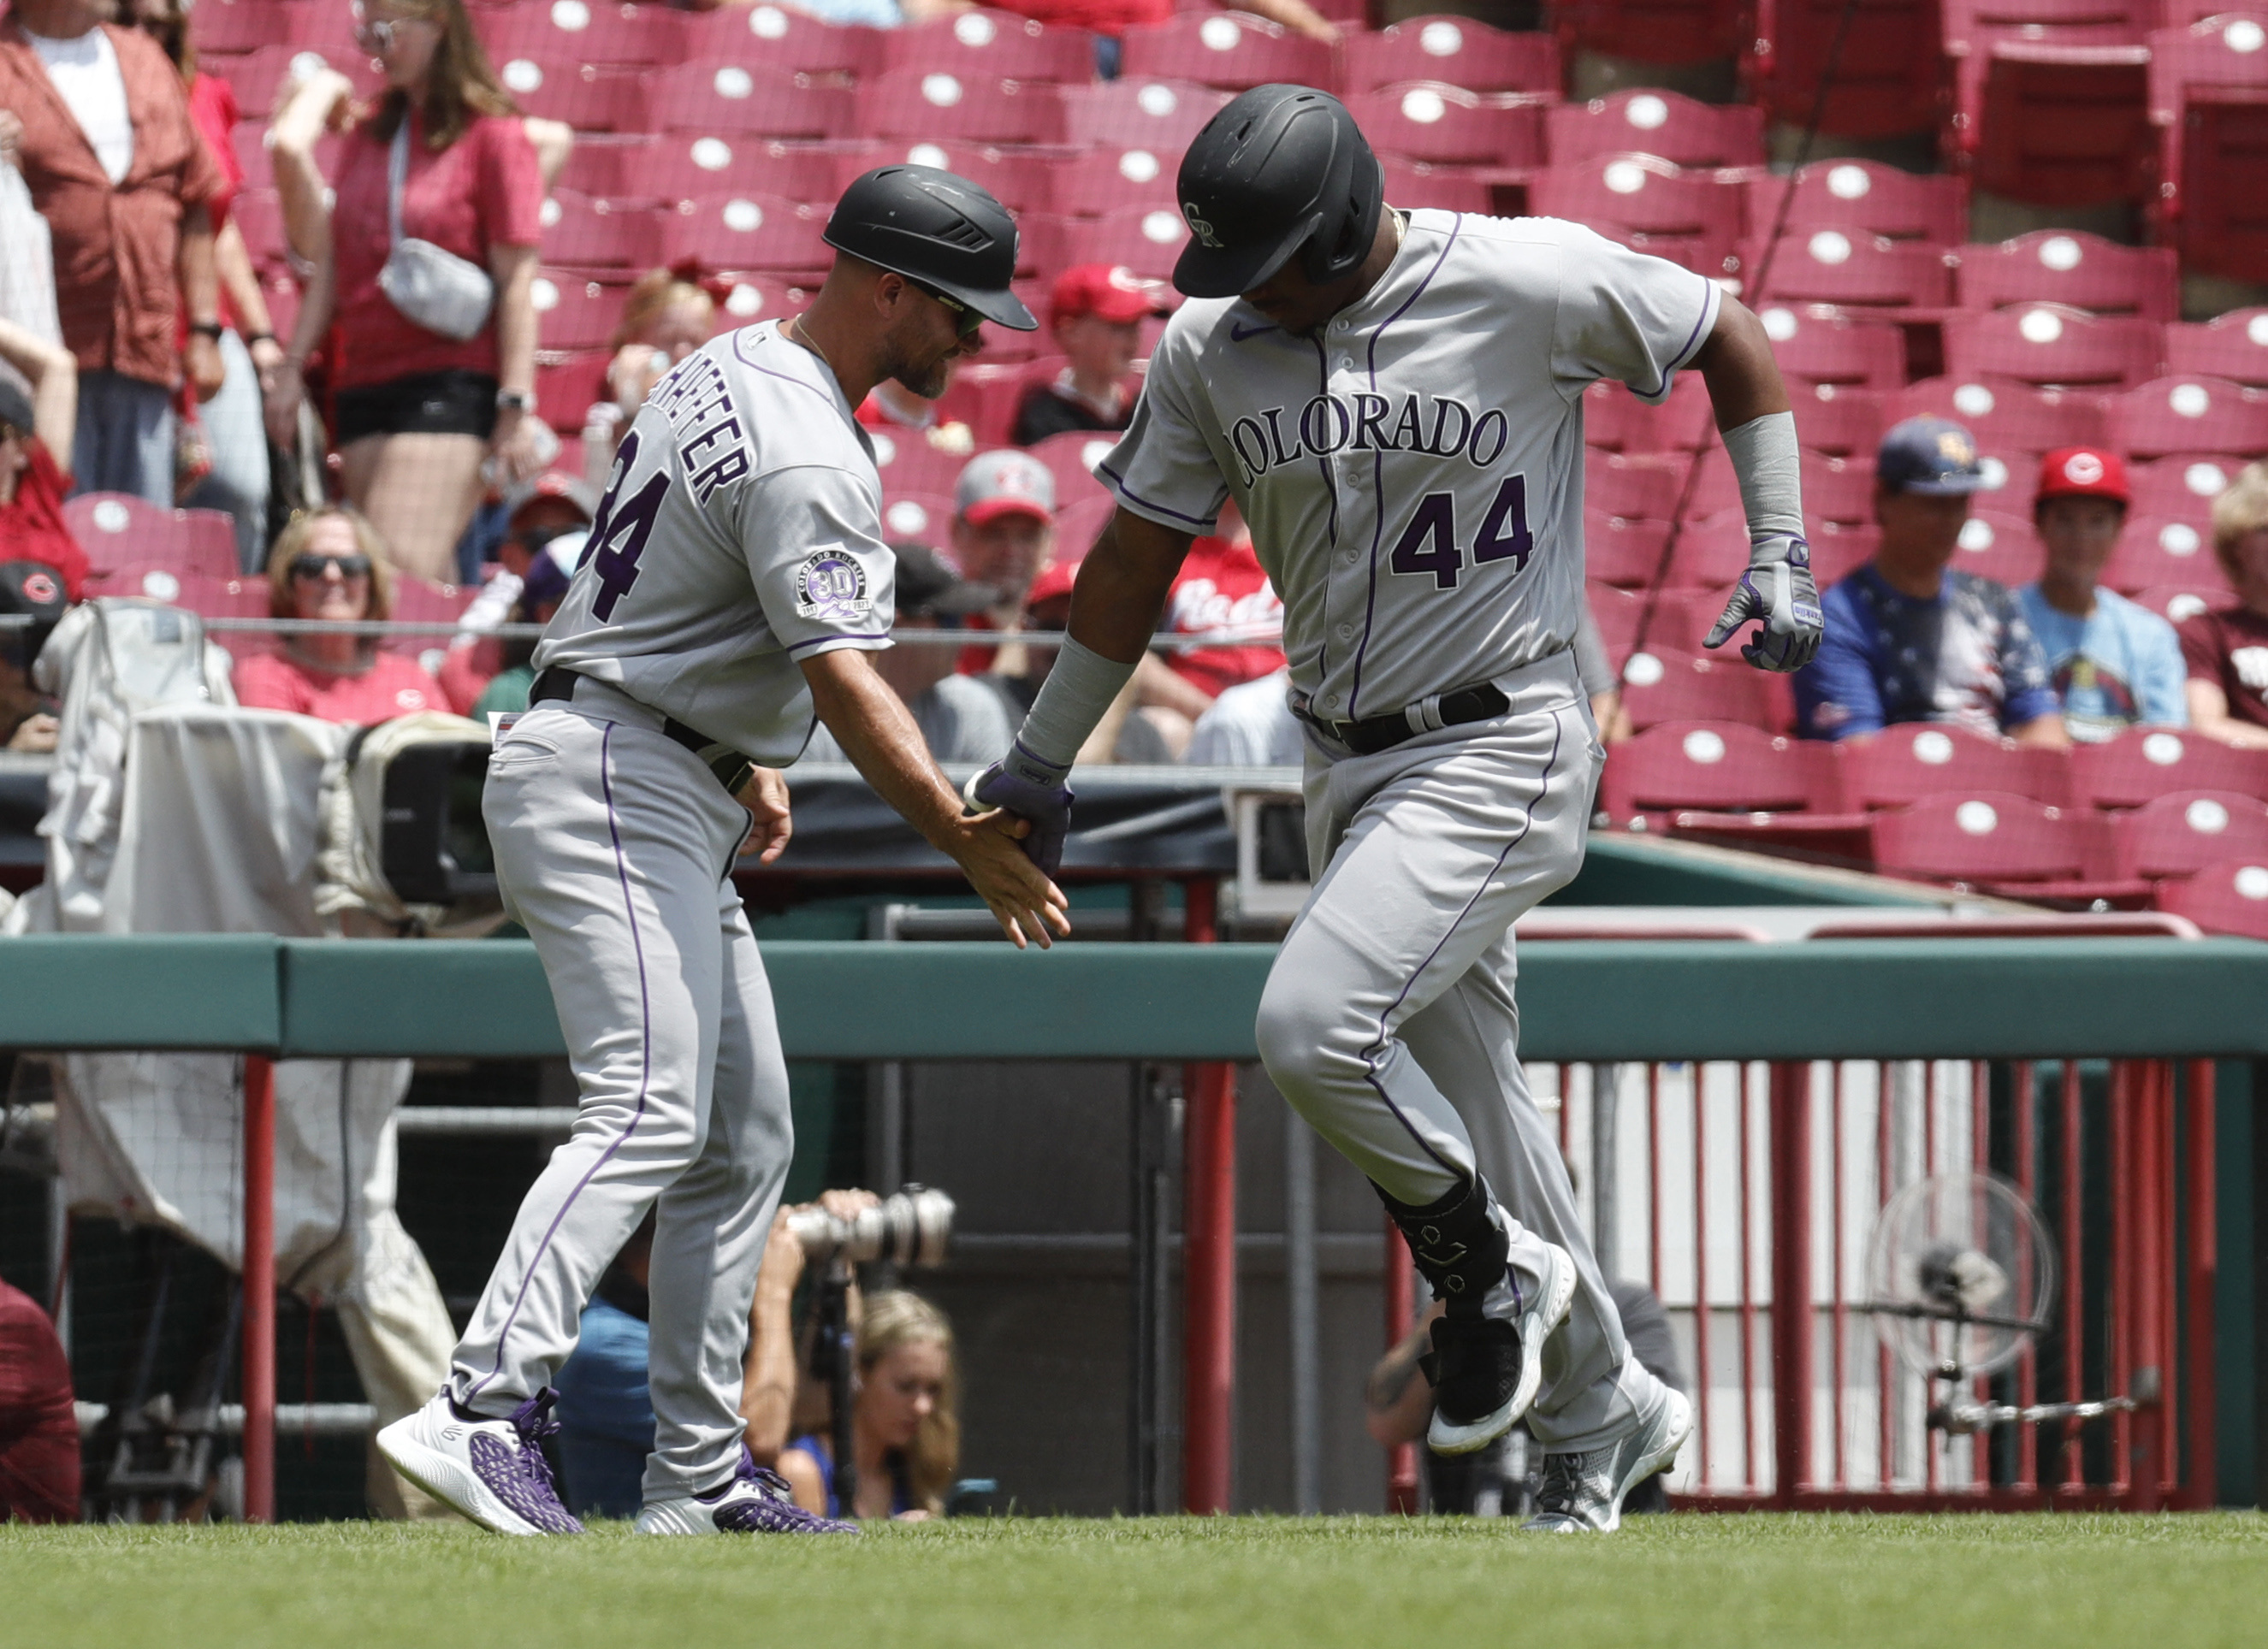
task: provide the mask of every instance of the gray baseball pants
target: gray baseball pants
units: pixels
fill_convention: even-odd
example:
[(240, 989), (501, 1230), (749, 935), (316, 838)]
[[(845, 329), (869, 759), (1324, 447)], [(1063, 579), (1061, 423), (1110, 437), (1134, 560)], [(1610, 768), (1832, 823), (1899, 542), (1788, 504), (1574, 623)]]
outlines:
[(1281, 948), (1264, 990), (1256, 1028), (1263, 1064), (1290, 1103), (1353, 1164), (1396, 1200), (1422, 1206), (1445, 1196), (1478, 1170), (1512, 1220), (1511, 1262), (1526, 1291), (1540, 1285), (1541, 1242), (1555, 1243), (1573, 1256), (1581, 1280), (1567, 1324), (1543, 1349), (1543, 1388), (1527, 1424), (1551, 1452), (1593, 1448), (1627, 1433), (1661, 1401), (1659, 1383), (1629, 1354), (1618, 1315), (1580, 1219), (1556, 1132), (1532, 1100), (1519, 1060), (1513, 922), (1572, 878), (1582, 860), (1591, 801), (1603, 755), (1570, 652), (1498, 680), (1512, 703), (1500, 719), (1429, 732), (1374, 755), (1330, 755), (1311, 736), (1304, 789), (1314, 892)]
[(651, 1207), (658, 1211), (650, 1270), (650, 1388), (658, 1430), (644, 1481), (648, 1500), (710, 1488), (732, 1475), (739, 1458), (742, 1366), (758, 1264), (792, 1153), (788, 1084), (768, 983), (747, 917), (727, 874), (749, 821), (699, 758), (659, 732), (663, 718), (619, 694), (585, 681), (573, 703), (543, 703), (520, 718), (502, 738), (490, 762), (482, 806), (507, 909), (529, 931), (550, 985), (580, 1092), (575, 1129), (527, 1194), (452, 1366), (453, 1395), (476, 1411), (501, 1416), (545, 1386), (577, 1343), (580, 1314), (600, 1275)]

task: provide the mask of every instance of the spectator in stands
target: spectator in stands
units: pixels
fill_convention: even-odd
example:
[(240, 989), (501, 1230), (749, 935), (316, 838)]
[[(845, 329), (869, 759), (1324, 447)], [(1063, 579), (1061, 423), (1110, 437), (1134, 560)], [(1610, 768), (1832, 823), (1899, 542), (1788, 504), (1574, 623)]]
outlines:
[(604, 383), (608, 400), (594, 409), (585, 428), (602, 423), (609, 427), (611, 441), (616, 445), (655, 384), (666, 372), (716, 335), (717, 298), (696, 279), (689, 265), (651, 270), (633, 286), (610, 342), (613, 354)]
[(635, 1519), (643, 1503), (643, 1471), (654, 1446), (655, 1424), (649, 1387), (650, 1308), (647, 1284), (655, 1218), (650, 1211), (600, 1278), (580, 1317), (580, 1331), (575, 1350), (554, 1376), (563, 1498), (575, 1515)]
[[(0, 108), (12, 111), (23, 126), (17, 161), (38, 209), (51, 228), (61, 328), (79, 369), (76, 475), (80, 489), (126, 492), (166, 506), (175, 502), (176, 433), (172, 399), (184, 364), (197, 400), (209, 401), (224, 383), (211, 207), (226, 188), (223, 171), (196, 128), (179, 75), (156, 44), (138, 31), (103, 25), (109, 0), (17, 0), (0, 25)], [(186, 307), (187, 346), (180, 342)]]
[(231, 515), (236, 525), (239, 570), (251, 574), (264, 563), (268, 528), (269, 463), (259, 375), (281, 364), (284, 352), (275, 339), (268, 307), (242, 235), (228, 214), (245, 179), (232, 138), (240, 114), (234, 92), (225, 79), (199, 71), (187, 0), (133, 0), (136, 25), (158, 43), (182, 77), (193, 118), (225, 175), (225, 189), (209, 207), (216, 228), (215, 261), (220, 298), (218, 345), (225, 372), (219, 391), (196, 412), (210, 471), (181, 497), (188, 505), (220, 510)]
[[(239, 702), (246, 707), (289, 710), (340, 723), (368, 726), (401, 715), (447, 707), (443, 689), (414, 659), (381, 649), (376, 637), (335, 631), (287, 635), (279, 652), (247, 658), (235, 666), (234, 679)], [(394, 577), (383, 544), (369, 520), (350, 509), (333, 508), (302, 516), (279, 534), (269, 557), (270, 611), (273, 617), (337, 622), (386, 619), (391, 615)]]
[(55, 748), (59, 725), (51, 703), (31, 681), (31, 669), (48, 633), (68, 608), (59, 578), (42, 562), (0, 562), (0, 616), (28, 618), (30, 624), (0, 627), (0, 748), (24, 753), (50, 753)]
[(1127, 428), (1134, 398), (1124, 385), (1139, 347), (1141, 321), (1166, 311), (1155, 282), (1145, 280), (1122, 266), (1092, 263), (1072, 266), (1057, 278), (1050, 295), (1050, 333), (1067, 364), (1054, 380), (1031, 386), (1018, 408), (1012, 438), (1016, 445), (1029, 446), (1049, 437), (1071, 431), (1119, 431)]
[(48, 1315), (34, 1299), (0, 1280), (0, 1526), (18, 1519), (30, 1523), (76, 1522), (80, 1515), (80, 1443), (69, 1361)]
[(1826, 637), (1817, 658), (1794, 678), (1800, 729), (1806, 737), (1837, 740), (1871, 735), (1895, 723), (1928, 721), (1962, 725), (1991, 737), (2005, 733), (2027, 745), (2061, 748), (2068, 745), (2044, 659), (2014, 594), (1992, 581), (1948, 568), (1974, 493), (1984, 484), (1973, 436), (1955, 423), (1927, 417), (1905, 420), (1887, 432), (1879, 449), (1874, 508), (1882, 532), (1874, 558), (1825, 593)]
[(2268, 748), (2268, 463), (2254, 461), (2213, 501), (2213, 525), (2215, 554), (2237, 598), (2236, 605), (2201, 613), (2183, 622), (2178, 631), (2188, 677), (2185, 686), (2191, 725), (2208, 736), (2241, 747)]
[(941, 1514), (959, 1460), (958, 1380), (951, 1323), (932, 1302), (906, 1290), (888, 1290), (866, 1296), (856, 1330), (857, 1398), (852, 1418), (858, 1483), (853, 1505), (843, 1505), (837, 1495), (831, 1439), (821, 1432), (806, 1432), (793, 1439), (780, 1453), (777, 1469), (792, 1487), (797, 1505), (827, 1516), (917, 1520)]
[[(1013, 730), (996, 696), (978, 677), (956, 674), (956, 649), (944, 643), (900, 643), (875, 656), (875, 670), (909, 707), (933, 755), (939, 761), (990, 761), (992, 752), (1004, 748)], [(928, 546), (907, 542), (895, 545), (895, 629), (960, 631), (969, 619), (998, 608), (999, 593), (964, 579)], [(801, 760), (814, 762), (846, 762), (849, 758), (822, 723), (815, 726)], [(982, 757), (962, 754), (978, 742), (989, 752)]]
[[(523, 625), (547, 625), (564, 599), (587, 536), (585, 527), (569, 527), (549, 534), (536, 548), (521, 579), (520, 591), (512, 611), (512, 622)], [(516, 713), (528, 709), (534, 674), (531, 659), (536, 642), (532, 638), (515, 638), (501, 643), (502, 668), (468, 696), (452, 675), (452, 667), (466, 650), (453, 649), (439, 677), (452, 703), (468, 706), (467, 714), (483, 721), (494, 715)]]
[[(975, 629), (1014, 627), (1027, 591), (1042, 568), (1054, 557), (1056, 526), (1054, 478), (1043, 463), (1020, 450), (1008, 448), (979, 454), (962, 468), (955, 485), (955, 512), (951, 532), (951, 556), (965, 578), (996, 593), (998, 603), (991, 613), (971, 615), (967, 627)], [(974, 644), (962, 650), (957, 667), (966, 674), (990, 669), (995, 661), (992, 647)]]
[(1203, 649), (1152, 651), (1139, 661), (1134, 682), (1136, 714), (1153, 726), (1171, 759), (1181, 759), (1189, 747), (1196, 724), (1226, 689), (1274, 674), (1286, 663), (1280, 645), (1284, 607), (1256, 556), (1248, 531), (1233, 504), (1225, 504), (1215, 533), (1195, 540), (1171, 588), (1161, 629), (1174, 635), (1220, 635), (1226, 639)]
[(2102, 742), (2137, 724), (2187, 725), (2181, 645), (2170, 622), (2099, 584), (2101, 574), (2117, 546), (2131, 498), (2125, 467), (2117, 453), (2078, 446), (2052, 452), (2044, 456), (2034, 509), (2036, 526), (2046, 552), (2043, 577), (2016, 592), (2025, 619), (2042, 648), (2068, 735), (2076, 742)]
[(21, 327), (0, 319), (0, 359), (32, 386), (28, 396), (9, 378), (0, 377), (0, 560), (43, 562), (60, 576), (69, 600), (80, 597), (90, 563), (63, 517), (62, 504), (72, 487), (71, 467), (77, 436), (77, 367), (70, 350), (46, 344)]
[(465, 611), (438, 677), (451, 703), (475, 715), (524, 710), (533, 673), (526, 666), (533, 642), (501, 643), (500, 674), (489, 677), (486, 646), (491, 633), (504, 622), (549, 622), (578, 559), (597, 505), (597, 494), (584, 480), (563, 470), (552, 470), (516, 490), (506, 498), (504, 536), (497, 548), (498, 569)]
[[(294, 438), (306, 362), (336, 320), (335, 430), (348, 499), (369, 516), (402, 570), (438, 580), (452, 575), (458, 541), (482, 496), (484, 456), (505, 485), (539, 474), (556, 441), (534, 415), (535, 313), (532, 298), (543, 188), (535, 150), (475, 33), (462, 0), (372, 0), (359, 39), (384, 64), (388, 90), (373, 114), (350, 132), (339, 166), (329, 246), (320, 255), (268, 405), (270, 432), (284, 445)], [(446, 280), (461, 291), (488, 282), (488, 314), (468, 338), (446, 335), (446, 315), (413, 302), (431, 327), (398, 307), (380, 282), (391, 253), (392, 157), (399, 150), (407, 169), (401, 205), (401, 239), (423, 242), (453, 258)]]

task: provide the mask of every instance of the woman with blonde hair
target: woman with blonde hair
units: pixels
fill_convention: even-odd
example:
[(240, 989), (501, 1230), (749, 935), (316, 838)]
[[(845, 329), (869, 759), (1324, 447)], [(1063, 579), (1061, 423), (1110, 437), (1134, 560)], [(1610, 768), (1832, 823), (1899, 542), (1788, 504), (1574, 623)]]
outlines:
[(328, 245), (320, 248), (286, 357), (267, 381), (269, 430), (281, 445), (291, 445), (304, 392), (301, 370), (336, 323), (331, 376), (345, 493), (375, 524), (401, 570), (441, 580), (453, 571), (455, 547), (483, 491), (482, 460), (493, 457), (498, 484), (508, 486), (538, 474), (546, 454), (534, 403), (535, 313), (533, 299), (543, 188), (534, 147), (474, 32), (462, 0), (370, 0), (357, 40), (383, 63), (388, 91), (350, 136), (340, 161)]
[[(448, 708), (439, 686), (415, 660), (380, 649), (377, 637), (335, 630), (288, 633), (278, 652), (243, 659), (234, 668), (234, 686), (242, 707), (287, 710), (342, 724), (369, 725), (416, 711)], [(303, 514), (279, 534), (268, 560), (270, 615), (276, 618), (342, 622), (387, 619), (392, 612), (393, 580), (383, 542), (370, 521), (351, 509), (332, 508)]]
[[(609, 345), (613, 352), (605, 379), (606, 400), (593, 409), (594, 420), (609, 425), (611, 445), (616, 445), (658, 380), (716, 334), (717, 298), (699, 279), (692, 264), (651, 269), (632, 287)], [(602, 484), (603, 475), (591, 475), (593, 484)]]
[(2213, 551), (2236, 597), (2235, 603), (2194, 615), (2177, 626), (2187, 675), (2185, 688), (2191, 725), (2202, 734), (2242, 748), (2268, 748), (2268, 463), (2255, 461), (2213, 504)]
[(958, 1379), (950, 1321), (934, 1304), (908, 1290), (889, 1290), (865, 1296), (857, 1331), (858, 1392), (853, 1414), (858, 1488), (851, 1505), (841, 1505), (831, 1443), (817, 1432), (797, 1437), (780, 1453), (777, 1469), (803, 1509), (830, 1517), (921, 1519), (941, 1513), (959, 1462)]

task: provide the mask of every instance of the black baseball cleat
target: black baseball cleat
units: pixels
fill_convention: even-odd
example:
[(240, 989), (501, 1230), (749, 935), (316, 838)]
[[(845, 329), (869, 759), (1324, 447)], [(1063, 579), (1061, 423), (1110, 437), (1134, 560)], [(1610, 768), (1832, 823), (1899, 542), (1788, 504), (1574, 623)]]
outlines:
[(1435, 1389), (1434, 1412), (1427, 1433), (1427, 1447), (1437, 1454), (1461, 1454), (1480, 1450), (1505, 1433), (1526, 1414), (1539, 1392), (1542, 1346), (1569, 1315), (1577, 1275), (1571, 1255), (1555, 1246), (1546, 1245), (1548, 1269), (1537, 1291), (1521, 1299), (1518, 1320), (1446, 1314), (1432, 1323), (1433, 1351), (1420, 1361)]

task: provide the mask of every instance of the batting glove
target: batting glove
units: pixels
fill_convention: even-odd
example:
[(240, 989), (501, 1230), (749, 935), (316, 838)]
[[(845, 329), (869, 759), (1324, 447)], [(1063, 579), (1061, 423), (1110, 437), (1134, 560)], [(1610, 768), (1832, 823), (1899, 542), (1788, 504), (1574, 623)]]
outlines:
[(1075, 795), (1066, 784), (1070, 764), (1056, 764), (1033, 755), (1018, 740), (1006, 756), (975, 776), (964, 789), (964, 800), (974, 809), (1001, 808), (1026, 821), (1032, 827), (1020, 844), (1039, 869), (1052, 880), (1059, 872)]
[(1778, 673), (1795, 673), (1814, 659), (1824, 634), (1823, 616), (1805, 538), (1788, 534), (1771, 534), (1753, 541), (1750, 564), (1704, 644), (1712, 650), (1719, 647), (1750, 621), (1760, 621), (1763, 627), (1741, 649), (1742, 656), (1755, 667)]

